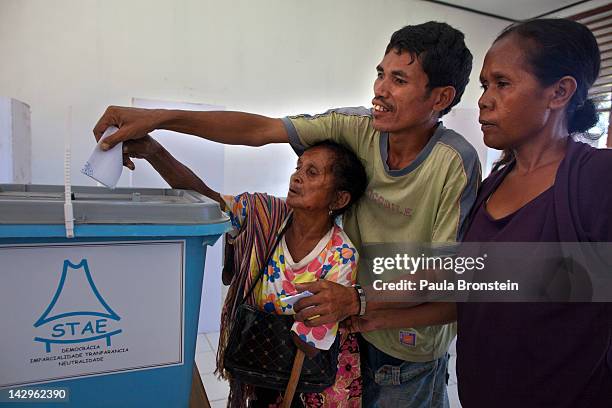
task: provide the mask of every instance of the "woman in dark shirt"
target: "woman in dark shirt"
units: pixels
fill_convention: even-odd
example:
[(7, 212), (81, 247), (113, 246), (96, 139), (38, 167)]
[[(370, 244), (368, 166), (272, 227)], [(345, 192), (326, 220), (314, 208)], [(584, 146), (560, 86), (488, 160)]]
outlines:
[[(496, 170), (484, 181), (472, 213), (472, 221), (464, 239), (473, 242), (612, 242), (612, 151), (596, 149), (572, 140), (572, 134), (584, 132), (597, 123), (597, 111), (587, 92), (598, 76), (600, 63), (598, 46), (592, 33), (580, 23), (558, 19), (541, 19), (510, 26), (496, 40), (486, 55), (480, 78), (484, 92), (479, 100), (480, 118), (486, 146), (505, 151)], [(464, 408), (539, 407), (612, 407), (612, 308), (610, 303), (458, 303), (457, 373), (460, 400)]]

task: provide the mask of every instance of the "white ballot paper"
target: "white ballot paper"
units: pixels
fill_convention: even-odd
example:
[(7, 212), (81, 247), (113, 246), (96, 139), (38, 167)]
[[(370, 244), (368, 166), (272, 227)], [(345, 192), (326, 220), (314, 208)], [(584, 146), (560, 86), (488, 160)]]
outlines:
[(308, 297), (313, 295), (314, 294), (309, 291), (305, 291), (300, 293), (281, 298), (281, 302), (292, 306), (299, 300), (303, 298)]
[(122, 143), (119, 143), (111, 149), (107, 151), (103, 151), (100, 147), (101, 142), (107, 137), (116, 132), (118, 128), (110, 125), (106, 130), (87, 161), (81, 170), (82, 173), (90, 177), (109, 188), (115, 187), (122, 173), (123, 166), (122, 147)]

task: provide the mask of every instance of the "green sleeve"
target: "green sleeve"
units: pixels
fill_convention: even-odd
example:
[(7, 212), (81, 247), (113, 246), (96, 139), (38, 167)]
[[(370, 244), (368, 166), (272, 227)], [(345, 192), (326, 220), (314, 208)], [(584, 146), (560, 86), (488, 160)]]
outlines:
[(324, 140), (330, 140), (346, 146), (360, 156), (365, 144), (374, 131), (371, 125), (372, 119), (370, 110), (363, 107), (357, 108), (347, 108), (333, 109), (318, 115), (300, 115), (283, 118), (283, 122), (288, 133), (290, 142), (297, 154), (301, 155), (306, 148)]
[(452, 166), (450, 167), (442, 193), (440, 203), (437, 210), (432, 237), (432, 242), (436, 243), (459, 242), (462, 238), (468, 223), (468, 215), (471, 208), (474, 203), (480, 182), (480, 174), (479, 165), (474, 169), (467, 168), (463, 166), (460, 160), (455, 160)]

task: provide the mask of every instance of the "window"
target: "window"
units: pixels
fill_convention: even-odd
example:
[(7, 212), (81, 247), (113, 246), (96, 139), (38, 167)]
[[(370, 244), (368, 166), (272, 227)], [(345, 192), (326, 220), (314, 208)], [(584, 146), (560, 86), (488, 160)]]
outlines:
[(599, 117), (599, 122), (588, 133), (594, 136), (602, 135), (598, 141), (593, 144), (599, 147), (612, 147), (612, 127), (610, 122), (611, 118), (612, 105), (611, 101), (612, 91), (612, 3), (568, 17), (567, 18), (577, 21), (585, 25), (592, 31), (596, 38), (598, 43), (601, 55), (601, 62), (600, 75), (589, 92), (589, 96), (594, 99), (598, 107)]

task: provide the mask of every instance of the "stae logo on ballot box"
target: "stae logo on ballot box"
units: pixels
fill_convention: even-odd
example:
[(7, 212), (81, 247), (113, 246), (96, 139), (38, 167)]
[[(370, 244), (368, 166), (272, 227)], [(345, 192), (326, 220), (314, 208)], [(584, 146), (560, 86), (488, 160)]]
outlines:
[(0, 245), (0, 310), (11, 312), (0, 314), (0, 325), (5, 332), (0, 347), (0, 367), (11, 367), (11, 371), (0, 369), (0, 388), (26, 385), (98, 375), (179, 365), (183, 363), (185, 241), (108, 242), (59, 244)]
[[(94, 282), (86, 258), (76, 265), (65, 259), (63, 268), (57, 289), (49, 305), (33, 326), (41, 329), (41, 336), (33, 338), (36, 341), (44, 343), (46, 352), (50, 353), (52, 344), (61, 345), (80, 344), (105, 339), (107, 347), (111, 347), (111, 337), (121, 333), (122, 329), (108, 330), (109, 322), (118, 322), (120, 318), (103, 299)], [(64, 309), (67, 311), (58, 311), (58, 304), (66, 303), (68, 298), (89, 297), (88, 301), (93, 304), (90, 308), (86, 307), (76, 308), (70, 307)], [(78, 292), (72, 295), (64, 288), (72, 288)], [(74, 286), (68, 283), (76, 280), (81, 281)]]

